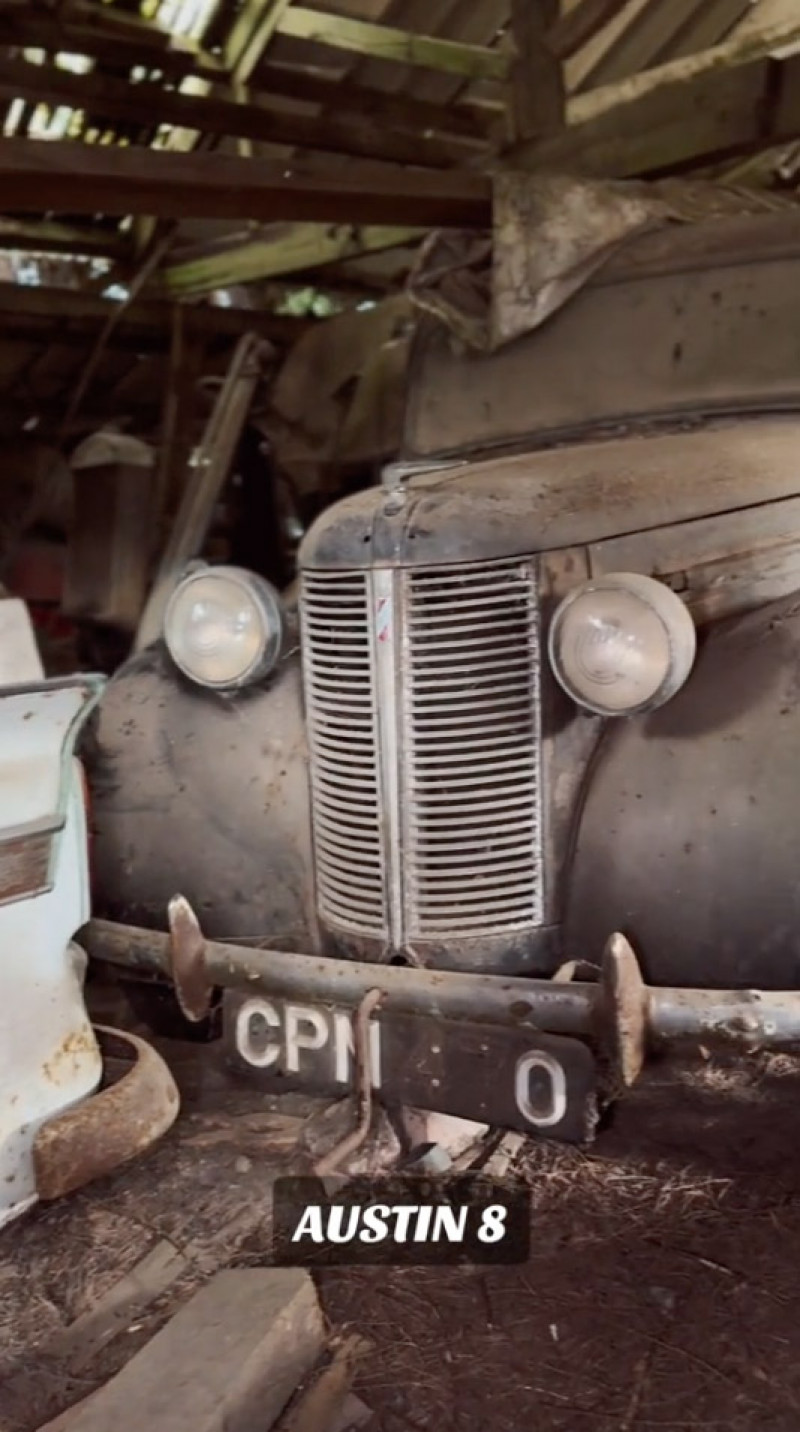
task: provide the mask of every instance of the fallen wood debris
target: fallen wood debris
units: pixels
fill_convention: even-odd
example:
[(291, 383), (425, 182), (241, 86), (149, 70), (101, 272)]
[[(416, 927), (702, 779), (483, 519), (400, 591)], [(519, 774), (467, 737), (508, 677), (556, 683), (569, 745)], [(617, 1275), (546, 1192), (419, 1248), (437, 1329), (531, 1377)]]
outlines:
[(353, 1333), (342, 1340), (329, 1363), (300, 1395), (280, 1423), (279, 1432), (331, 1432), (339, 1419), (356, 1372), (358, 1359), (370, 1350), (371, 1343)]
[(71, 1409), (59, 1426), (59, 1432), (139, 1432), (144, 1426), (164, 1432), (238, 1432), (269, 1432), (297, 1387), (313, 1368), (324, 1348), (325, 1336), (322, 1315), (310, 1275), (301, 1270), (253, 1268), (222, 1271), (210, 1280), (120, 1372), (90, 1398)]

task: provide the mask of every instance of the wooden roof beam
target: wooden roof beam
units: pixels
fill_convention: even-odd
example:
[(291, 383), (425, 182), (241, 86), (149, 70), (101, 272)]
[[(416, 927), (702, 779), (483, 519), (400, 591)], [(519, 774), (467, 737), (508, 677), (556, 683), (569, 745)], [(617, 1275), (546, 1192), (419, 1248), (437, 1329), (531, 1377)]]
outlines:
[(551, 53), (561, 60), (569, 58), (584, 46), (624, 8), (629, 0), (578, 0), (577, 4), (568, 12), (558, 15), (551, 23), (546, 35), (548, 47)]
[(442, 139), (396, 133), (356, 119), (338, 115), (312, 116), (285, 113), (253, 102), (245, 104), (233, 98), (233, 90), (213, 85), (207, 97), (185, 94), (146, 81), (134, 84), (92, 73), (78, 75), (54, 66), (42, 66), (0, 57), (0, 98), (11, 100), (20, 94), (51, 104), (74, 106), (105, 120), (164, 123), (209, 135), (239, 137), (277, 145), (352, 155), (409, 165), (449, 168), (470, 155), (463, 145)]
[(191, 74), (206, 74), (212, 77), (221, 77), (221, 67), (218, 59), (198, 49), (165, 46), (148, 31), (132, 36), (129, 31), (115, 29), (110, 31), (88, 23), (74, 23), (68, 19), (63, 21), (48, 13), (34, 11), (27, 5), (17, 11), (0, 10), (0, 46), (40, 48), (49, 53), (67, 52), (84, 55), (101, 63), (131, 67), (138, 66), (161, 71), (166, 77), (176, 79)]
[(277, 33), (343, 50), (373, 59), (381, 59), (456, 75), (464, 79), (504, 79), (508, 69), (508, 56), (500, 51), (478, 46), (410, 32), (292, 4), (284, 13), (277, 26)]
[(288, 233), (254, 240), (207, 255), (178, 261), (163, 270), (161, 276), (168, 291), (175, 296), (186, 297), (200, 295), (218, 289), (314, 270), (325, 265), (397, 247), (420, 239), (426, 231), (418, 228), (365, 227), (357, 230), (350, 226), (295, 225)]
[(245, 0), (245, 4), (236, 17), (225, 46), (224, 64), (236, 84), (246, 84), (262, 57), (289, 5), (291, 0)]
[(680, 170), (791, 140), (800, 133), (800, 16), (794, 21), (759, 35), (738, 36), (699, 55), (687, 57), (571, 100), (569, 108), (571, 127), (555, 138), (519, 147), (505, 161), (514, 167), (570, 169), (600, 177), (628, 177)]
[(170, 153), (135, 147), (94, 146), (68, 142), (2, 138), (0, 142), (0, 184), (5, 208), (20, 213), (63, 212), (120, 215), (140, 212), (162, 218), (250, 219), (262, 222), (291, 221), (420, 226), (483, 226), (491, 222), (491, 182), (478, 172), (409, 170), (363, 161), (344, 166), (252, 160), (211, 153)]
[[(96, 330), (104, 324), (117, 306), (113, 302), (83, 291), (43, 286), (37, 287), (0, 282), (0, 315), (5, 327), (16, 323), (41, 326), (42, 337), (56, 343), (65, 339), (69, 330)], [(186, 309), (184, 320), (189, 334), (215, 340), (234, 339), (247, 329), (252, 329), (280, 343), (292, 343), (308, 326), (305, 320), (271, 314), (256, 310), (193, 305)], [(136, 298), (120, 316), (109, 343), (125, 340), (125, 345), (143, 338), (148, 345), (169, 347), (173, 304), (163, 301)]]
[(335, 109), (340, 114), (353, 114), (385, 122), (398, 128), (419, 132), (430, 131), (478, 140), (484, 139), (501, 114), (500, 106), (458, 101), (452, 104), (441, 105), (406, 94), (377, 89), (351, 80), (313, 74), (300, 69), (270, 64), (260, 67), (255, 76), (255, 89), (250, 97), (274, 95)]
[(48, 220), (18, 219), (0, 215), (0, 250), (18, 250), (86, 257), (105, 257), (110, 259), (125, 260), (131, 256), (131, 245), (126, 235), (94, 226), (74, 226)]
[(508, 94), (511, 134), (517, 140), (529, 140), (556, 132), (565, 124), (565, 87), (561, 62), (551, 48), (550, 38), (559, 13), (559, 0), (511, 0), (510, 20), (513, 54), (508, 77)]

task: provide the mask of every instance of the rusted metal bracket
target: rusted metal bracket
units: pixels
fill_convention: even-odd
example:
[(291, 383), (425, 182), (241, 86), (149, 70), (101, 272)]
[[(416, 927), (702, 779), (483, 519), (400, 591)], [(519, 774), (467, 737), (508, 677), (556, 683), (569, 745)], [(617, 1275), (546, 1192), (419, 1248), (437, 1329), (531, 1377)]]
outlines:
[(369, 1132), (372, 1118), (373, 1082), (369, 1027), (372, 1014), (378, 1009), (384, 998), (382, 991), (373, 988), (363, 997), (355, 1016), (355, 1044), (357, 1095), (359, 1107), (359, 1119), (355, 1129), (318, 1160), (314, 1167), (314, 1173), (321, 1176), (333, 1173), (346, 1158), (358, 1150), (364, 1142)]
[(95, 1029), (104, 1057), (134, 1059), (133, 1065), (121, 1078), (80, 1104), (43, 1123), (33, 1143), (33, 1159), (37, 1196), (43, 1200), (53, 1200), (109, 1173), (145, 1151), (172, 1126), (179, 1109), (179, 1093), (166, 1063), (149, 1045), (134, 1035), (98, 1025)]

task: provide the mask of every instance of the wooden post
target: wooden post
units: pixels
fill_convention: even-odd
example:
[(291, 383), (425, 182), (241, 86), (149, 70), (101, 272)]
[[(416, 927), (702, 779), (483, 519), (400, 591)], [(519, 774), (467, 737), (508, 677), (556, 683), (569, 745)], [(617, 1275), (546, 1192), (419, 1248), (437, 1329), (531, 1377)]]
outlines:
[(559, 17), (559, 0), (511, 0), (511, 32), (514, 50), (509, 72), (509, 129), (515, 142), (549, 136), (563, 128), (565, 109), (565, 89), (561, 63), (550, 47), (547, 36)]

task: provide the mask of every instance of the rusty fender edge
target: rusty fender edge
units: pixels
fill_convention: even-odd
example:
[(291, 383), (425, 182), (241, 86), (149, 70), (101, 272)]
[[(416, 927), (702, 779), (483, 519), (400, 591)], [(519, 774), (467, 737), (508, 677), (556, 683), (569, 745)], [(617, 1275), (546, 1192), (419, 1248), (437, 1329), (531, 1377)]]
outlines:
[(94, 1026), (104, 1057), (134, 1059), (133, 1064), (119, 1079), (75, 1107), (44, 1123), (37, 1133), (32, 1150), (38, 1198), (47, 1201), (61, 1197), (110, 1172), (144, 1152), (173, 1125), (179, 1109), (179, 1094), (171, 1074), (162, 1057), (144, 1041), (133, 1035), (102, 1026)]
[(170, 903), (171, 934), (99, 920), (90, 921), (80, 937), (90, 956), (138, 971), (164, 975), (179, 986), (187, 967), (186, 939), (190, 956), (191, 990), (184, 991), (183, 1006), (193, 1005), (195, 1019), (202, 1016), (204, 1002), (196, 997), (203, 983), (209, 999), (214, 987), (242, 988), (270, 996), (356, 1008), (372, 988), (382, 992), (384, 1008), (451, 1019), (497, 1022), (586, 1038), (596, 1044), (625, 1086), (634, 1082), (648, 1053), (658, 1050), (693, 1051), (701, 1048), (800, 1050), (800, 991), (719, 990), (646, 986), (635, 953), (626, 939), (616, 932), (608, 938), (598, 982), (497, 976), (350, 961), (205, 940), (189, 903), (178, 897)]

